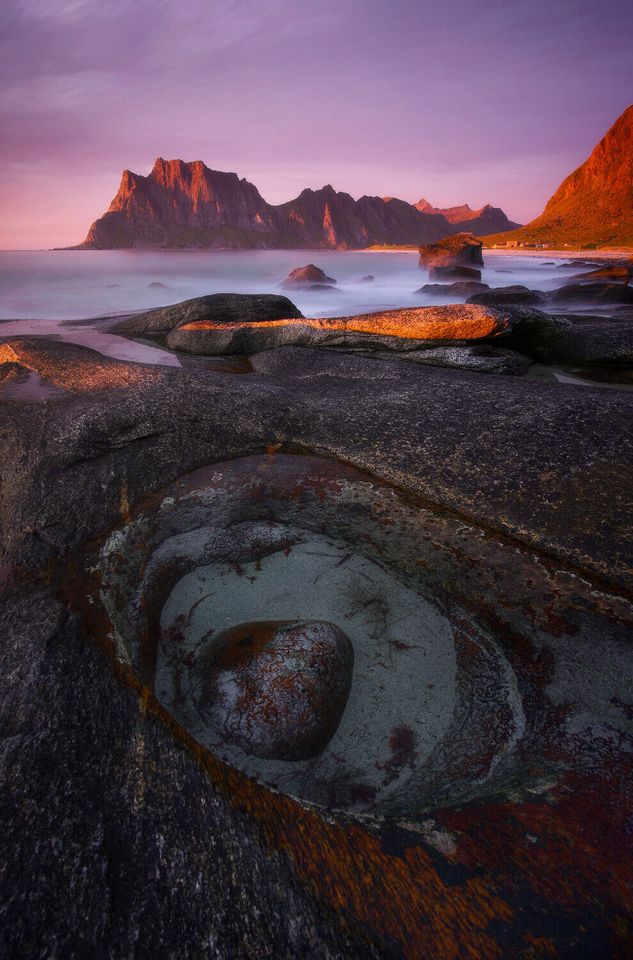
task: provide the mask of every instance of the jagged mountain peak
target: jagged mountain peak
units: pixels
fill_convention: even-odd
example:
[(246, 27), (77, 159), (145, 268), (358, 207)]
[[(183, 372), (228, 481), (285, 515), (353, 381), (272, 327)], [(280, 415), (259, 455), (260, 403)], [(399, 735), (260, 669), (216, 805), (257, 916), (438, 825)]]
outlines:
[(596, 145), (587, 159), (576, 169), (566, 177), (548, 201), (541, 215), (521, 229), (508, 234), (490, 233), (489, 242), (568, 244), (583, 246), (633, 244), (633, 105), (629, 105)]
[[(348, 193), (338, 191), (329, 183), (318, 189), (306, 188), (293, 200), (277, 205), (268, 204), (253, 184), (235, 173), (211, 170), (202, 160), (165, 159), (159, 155), (147, 177), (124, 170), (119, 189), (106, 214), (92, 225), (81, 248), (171, 247), (254, 248), (362, 248), (373, 244), (414, 245), (439, 239), (460, 229), (460, 223), (451, 223), (441, 214), (421, 211), (413, 205), (394, 197), (362, 197), (357, 201)], [(500, 210), (501, 227), (511, 224)], [(473, 222), (468, 228), (477, 229)]]

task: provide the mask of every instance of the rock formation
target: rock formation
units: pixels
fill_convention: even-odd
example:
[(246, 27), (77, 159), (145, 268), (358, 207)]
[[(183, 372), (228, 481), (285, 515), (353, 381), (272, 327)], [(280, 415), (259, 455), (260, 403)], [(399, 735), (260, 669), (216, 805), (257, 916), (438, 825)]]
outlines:
[(257, 322), (287, 318), (301, 318), (302, 314), (287, 297), (274, 294), (228, 294), (218, 293), (191, 299), (129, 317), (115, 323), (112, 331), (124, 335), (138, 335), (150, 333), (164, 333), (182, 324), (199, 320), (212, 321), (218, 323)]
[(419, 247), (419, 264), (421, 268), (447, 268), (460, 266), (467, 267), (478, 267), (483, 266), (482, 248), (482, 242), (475, 237), (472, 233), (464, 232), (443, 239), (439, 242)]
[[(351, 960), (629, 956), (631, 945), (631, 656), (631, 393), (442, 369), (324, 350), (290, 347), (259, 354), (249, 376), (114, 361), (70, 344), (33, 337), (2, 344), (12, 373), (27, 369), (60, 391), (53, 400), (3, 398), (0, 409), (3, 454), (0, 505), (0, 730), (2, 734), (0, 952), (2, 957), (176, 957)], [(336, 624), (355, 650), (352, 686), (336, 735), (318, 756), (299, 760), (261, 760), (226, 740), (208, 741), (186, 673), (208, 677), (196, 654), (233, 626), (254, 619), (245, 604), (265, 606), (262, 618)]]
[(225, 249), (252, 248), (358, 248), (376, 244), (415, 245), (461, 231), (463, 225), (449, 220), (441, 214), (424, 212), (413, 205), (391, 197), (361, 197), (358, 201), (328, 185), (319, 190), (306, 189), (294, 200), (278, 205), (267, 204), (254, 185), (234, 174), (210, 170), (202, 161), (188, 162), (158, 158), (148, 177), (125, 170), (118, 191), (107, 212), (92, 225), (79, 249), (146, 248), (202, 248)]
[(458, 345), (465, 341), (487, 341), (501, 339), (505, 346), (536, 354), (565, 334), (571, 325), (565, 320), (540, 312), (519, 307), (502, 309), (472, 305), (454, 305), (402, 309), (348, 317), (287, 319), (255, 322), (230, 323), (201, 320), (184, 322), (172, 329), (167, 336), (167, 343), (172, 349), (202, 355), (244, 354), (249, 355), (289, 345), (306, 347), (321, 346), (383, 351), (408, 352), (438, 345)]
[(585, 162), (565, 179), (548, 202), (542, 214), (519, 230), (508, 233), (486, 236), (486, 243), (543, 243), (549, 245), (575, 244), (579, 246), (633, 244), (633, 105), (630, 105), (608, 131)]

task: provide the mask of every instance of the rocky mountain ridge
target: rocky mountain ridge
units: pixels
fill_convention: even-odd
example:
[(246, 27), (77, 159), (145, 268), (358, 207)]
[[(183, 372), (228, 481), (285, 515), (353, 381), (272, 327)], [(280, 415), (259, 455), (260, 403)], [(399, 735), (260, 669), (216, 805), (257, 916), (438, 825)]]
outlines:
[(562, 244), (584, 246), (609, 245), (633, 245), (633, 104), (624, 111), (595, 147), (587, 160), (566, 178), (551, 197), (541, 215), (517, 231), (486, 237), (486, 243), (518, 243)]
[(342, 249), (370, 247), (377, 244), (416, 245), (460, 232), (465, 223), (454, 217), (453, 210), (466, 210), (468, 229), (476, 233), (482, 223), (485, 229), (507, 229), (513, 226), (502, 211), (489, 205), (476, 212), (467, 207), (450, 209), (451, 219), (433, 208), (428, 211), (393, 197), (362, 197), (358, 200), (327, 185), (318, 190), (305, 189), (293, 200), (277, 205), (267, 203), (253, 184), (235, 174), (211, 170), (202, 161), (186, 162), (158, 158), (148, 177), (127, 170), (123, 172), (120, 187), (107, 212), (92, 225), (79, 249), (150, 248), (278, 249), (285, 248)]

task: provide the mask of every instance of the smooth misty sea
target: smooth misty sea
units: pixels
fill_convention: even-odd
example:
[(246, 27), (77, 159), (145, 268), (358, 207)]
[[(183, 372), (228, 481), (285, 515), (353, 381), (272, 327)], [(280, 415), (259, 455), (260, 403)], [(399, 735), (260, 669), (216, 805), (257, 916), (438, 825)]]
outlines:
[[(202, 295), (221, 292), (266, 293), (286, 293), (306, 316), (332, 316), (449, 302), (415, 292), (429, 280), (427, 271), (419, 268), (417, 253), (349, 252), (291, 250), (287, 251), (8, 251), (0, 252), (0, 322), (0, 336), (34, 334), (54, 336), (95, 348), (100, 352), (123, 359), (179, 365), (177, 356), (158, 347), (136, 343), (84, 326), (74, 326), (71, 321), (138, 312)], [(544, 264), (553, 257), (516, 256), (487, 251), (481, 279), (493, 287), (521, 283), (533, 289), (552, 289), (564, 276), (565, 271)], [(281, 284), (292, 268), (313, 262), (338, 282), (333, 288), (285, 291)]]

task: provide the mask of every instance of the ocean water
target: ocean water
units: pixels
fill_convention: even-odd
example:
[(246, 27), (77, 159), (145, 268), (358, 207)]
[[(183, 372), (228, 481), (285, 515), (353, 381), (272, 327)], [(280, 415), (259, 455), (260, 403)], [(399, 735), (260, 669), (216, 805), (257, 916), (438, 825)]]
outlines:
[[(290, 251), (56, 251), (0, 252), (0, 319), (73, 320), (140, 311), (216, 292), (286, 293), (306, 316), (331, 316), (448, 301), (415, 293), (428, 280), (428, 272), (419, 268), (417, 253)], [(494, 287), (520, 283), (534, 289), (550, 289), (572, 272), (542, 265), (553, 257), (516, 256), (492, 252), (486, 254), (482, 280)], [(338, 282), (334, 288), (315, 291), (284, 291), (280, 284), (292, 269), (313, 262)], [(362, 277), (372, 275), (373, 281), (362, 281)]]

